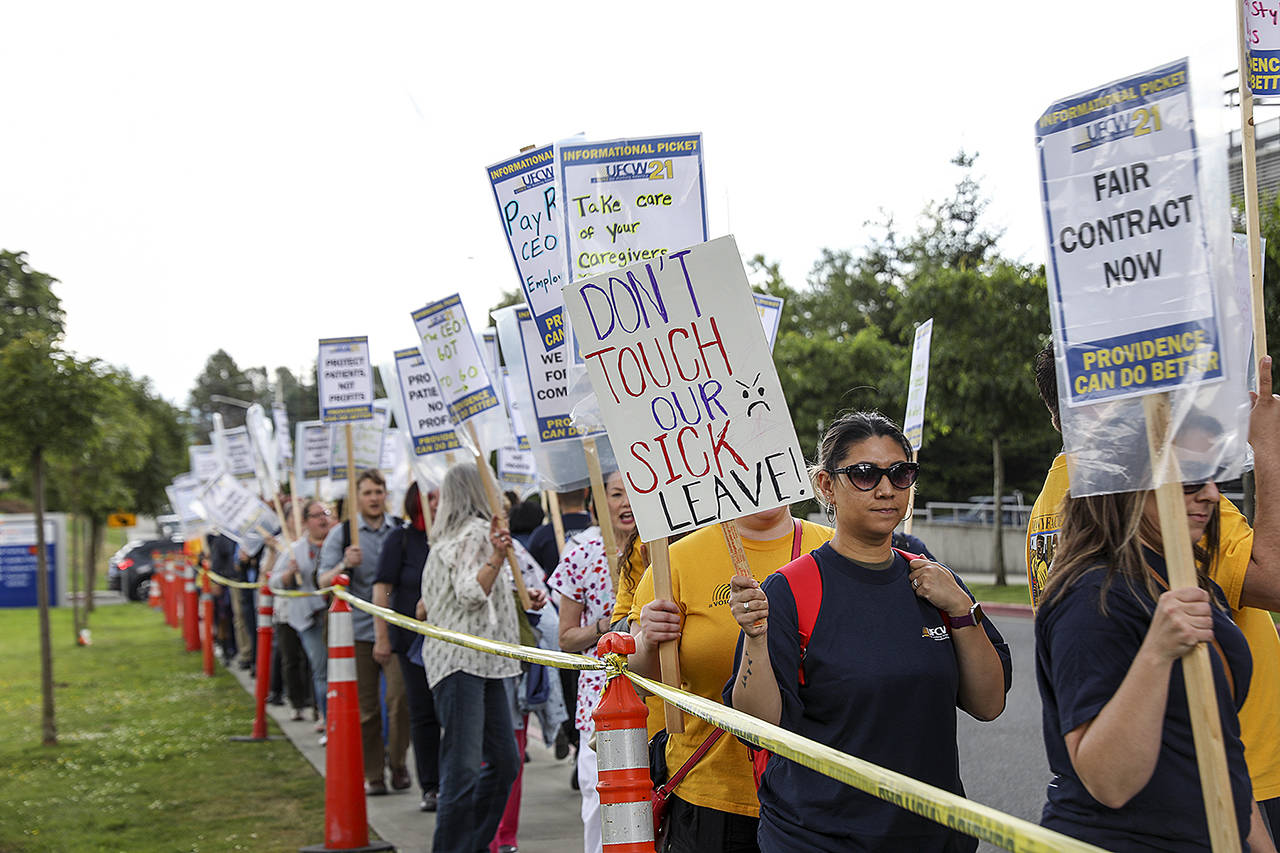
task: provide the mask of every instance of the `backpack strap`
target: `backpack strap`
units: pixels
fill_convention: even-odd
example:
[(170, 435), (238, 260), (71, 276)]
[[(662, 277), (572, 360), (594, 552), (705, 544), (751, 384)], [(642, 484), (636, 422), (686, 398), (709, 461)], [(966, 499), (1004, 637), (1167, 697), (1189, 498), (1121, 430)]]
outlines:
[(805, 685), (804, 660), (821, 605), (823, 591), (821, 574), (815, 558), (810, 554), (805, 554), (778, 570), (786, 579), (796, 604), (801, 657), (799, 675), (799, 683)]

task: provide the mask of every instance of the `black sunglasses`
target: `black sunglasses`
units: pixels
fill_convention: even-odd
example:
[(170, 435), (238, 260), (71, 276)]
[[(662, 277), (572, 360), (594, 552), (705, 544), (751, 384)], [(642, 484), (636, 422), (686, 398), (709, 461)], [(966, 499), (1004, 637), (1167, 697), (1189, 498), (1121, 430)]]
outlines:
[(1192, 495), (1199, 492), (1213, 481), (1206, 481), (1199, 483), (1183, 483), (1182, 488), (1184, 495)]
[(870, 491), (878, 485), (882, 477), (887, 475), (891, 485), (898, 489), (908, 489), (916, 482), (919, 471), (919, 463), (903, 461), (892, 464), (886, 469), (864, 462), (828, 471), (833, 475), (846, 474), (852, 486), (861, 491)]

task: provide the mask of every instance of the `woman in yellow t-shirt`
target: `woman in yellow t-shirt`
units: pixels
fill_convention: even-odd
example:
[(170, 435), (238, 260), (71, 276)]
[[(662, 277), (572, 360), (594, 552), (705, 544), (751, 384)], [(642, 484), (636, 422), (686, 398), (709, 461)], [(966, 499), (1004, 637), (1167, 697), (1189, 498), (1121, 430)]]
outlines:
[[(641, 579), (630, 610), (631, 630), (636, 637), (637, 651), (630, 659), (630, 669), (657, 678), (657, 646), (667, 640), (679, 640), (682, 689), (719, 702), (723, 686), (730, 677), (739, 627), (729, 610), (730, 579), (735, 571), (719, 524), (700, 529), (670, 547), (673, 600), (655, 600), (651, 569)], [(668, 852), (757, 851), (756, 832), (759, 807), (748, 749), (734, 737), (722, 736), (679, 784), (669, 804)], [(793, 559), (793, 555), (816, 549), (832, 537), (831, 528), (793, 518), (787, 506), (743, 517), (736, 521), (753, 576), (758, 582)], [(713, 726), (691, 715), (685, 715), (685, 733), (670, 735), (665, 758), (673, 774), (715, 730)]]

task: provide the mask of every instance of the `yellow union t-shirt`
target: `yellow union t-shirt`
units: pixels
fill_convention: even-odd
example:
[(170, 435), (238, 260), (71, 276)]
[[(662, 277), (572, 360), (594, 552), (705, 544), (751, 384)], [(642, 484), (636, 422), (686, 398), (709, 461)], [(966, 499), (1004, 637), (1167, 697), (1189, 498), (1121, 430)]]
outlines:
[[(1253, 674), (1245, 704), (1240, 713), (1241, 734), (1256, 801), (1280, 797), (1280, 740), (1275, 737), (1273, 727), (1280, 705), (1280, 637), (1268, 612), (1240, 605), (1242, 588), (1252, 549), (1253, 531), (1237, 508), (1224, 497), (1219, 504), (1220, 528), (1220, 549), (1209, 574), (1226, 595), (1234, 620), (1244, 635), (1253, 657)], [(1033, 607), (1038, 607), (1061, 527), (1061, 509), (1069, 484), (1065, 455), (1059, 454), (1053, 462), (1040, 495), (1033, 507), (1027, 535), (1027, 571)]]
[[(740, 630), (728, 607), (733, 566), (719, 524), (700, 529), (671, 546), (670, 556), (673, 596), (683, 615), (682, 635), (679, 642), (682, 689), (720, 703), (723, 687), (732, 675), (734, 653)], [(759, 805), (748, 750), (737, 738), (726, 735), (691, 769), (674, 794), (695, 805), (753, 817), (758, 815)], [(793, 533), (788, 532), (784, 537), (765, 541), (742, 540), (753, 576), (758, 582), (791, 561)], [(710, 724), (686, 713), (684, 734), (671, 734), (667, 749), (667, 768), (674, 774), (713, 730)], [(832, 538), (832, 529), (805, 520), (802, 530), (800, 554), (808, 553)], [(637, 625), (641, 608), (655, 598), (652, 571), (646, 571), (635, 594), (629, 616)]]

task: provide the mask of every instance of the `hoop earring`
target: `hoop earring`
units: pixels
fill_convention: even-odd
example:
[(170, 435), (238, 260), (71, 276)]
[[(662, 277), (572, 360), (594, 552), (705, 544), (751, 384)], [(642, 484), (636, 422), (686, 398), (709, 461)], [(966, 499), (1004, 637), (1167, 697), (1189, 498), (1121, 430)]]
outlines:
[(828, 519), (833, 525), (835, 521), (835, 504), (827, 504), (825, 512)]

